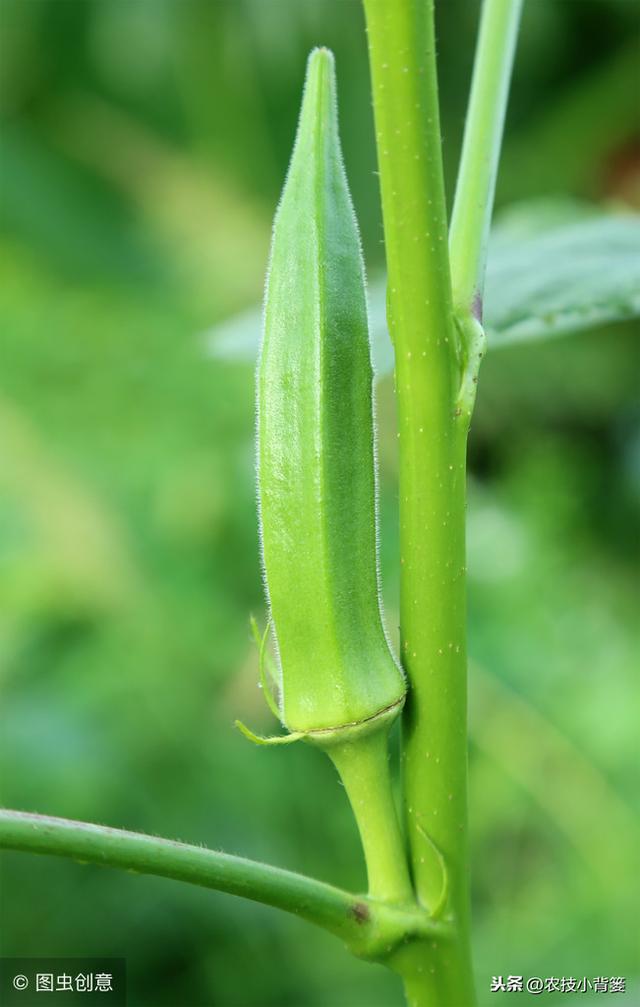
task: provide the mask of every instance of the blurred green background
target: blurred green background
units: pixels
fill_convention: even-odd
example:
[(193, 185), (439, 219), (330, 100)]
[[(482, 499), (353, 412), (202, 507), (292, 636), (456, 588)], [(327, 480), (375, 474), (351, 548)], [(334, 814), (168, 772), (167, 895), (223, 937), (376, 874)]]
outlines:
[[(274, 729), (259, 692), (248, 615), (264, 618), (254, 496), (252, 372), (246, 365), (217, 361), (206, 354), (202, 332), (260, 299), (272, 216), (290, 153), (307, 50), (319, 43), (336, 50), (344, 150), (370, 273), (381, 271), (383, 254), (362, 15), (354, 0), (0, 0), (1, 177), (0, 572), (1, 798), (5, 805), (156, 833), (252, 856), (361, 889), (365, 881), (354, 825), (330, 764), (304, 745), (269, 752), (251, 747), (231, 726), (238, 715), (258, 730)], [(505, 349), (485, 361), (470, 449), (471, 821), (476, 959), (481, 1005), (500, 1001), (488, 993), (491, 974), (627, 976), (630, 1002), (640, 1003), (633, 926), (637, 879), (637, 511), (640, 489), (637, 326), (627, 324), (543, 345)], [(3, 955), (125, 955), (133, 1007), (399, 1007), (400, 985), (385, 970), (353, 961), (331, 937), (265, 908), (180, 884), (13, 853), (2, 857)], [(637, 118), (639, 9), (634, 0), (529, 0), (524, 20), (497, 203), (560, 194), (612, 204), (640, 205), (640, 143)], [(459, 147), (478, 7), (472, 0), (440, 0), (438, 17), (445, 160), (449, 193)], [(388, 379), (379, 384), (382, 569), (389, 627), (397, 626), (396, 465), (392, 389)]]

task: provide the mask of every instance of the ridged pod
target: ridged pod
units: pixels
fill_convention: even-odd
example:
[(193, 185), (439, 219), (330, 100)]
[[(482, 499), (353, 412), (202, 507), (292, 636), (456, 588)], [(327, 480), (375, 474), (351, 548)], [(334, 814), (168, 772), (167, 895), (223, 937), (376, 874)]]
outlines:
[(357, 228), (340, 151), (333, 56), (324, 48), (310, 54), (296, 142), (286, 182), (275, 220), (266, 295), (264, 335), (258, 374), (259, 488), (264, 571), (280, 663), (282, 720), (291, 732), (335, 732), (389, 719), (401, 707), (405, 692), (404, 678), (389, 649), (381, 621), (377, 564), (374, 437), (372, 406), (372, 376), (363, 265)]

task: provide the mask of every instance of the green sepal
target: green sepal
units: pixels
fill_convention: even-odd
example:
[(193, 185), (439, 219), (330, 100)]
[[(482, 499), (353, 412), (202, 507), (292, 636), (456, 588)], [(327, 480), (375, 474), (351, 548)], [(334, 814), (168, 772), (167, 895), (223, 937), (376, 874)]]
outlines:
[(279, 736), (271, 736), (267, 737), (256, 734), (241, 721), (236, 718), (234, 725), (248, 740), (257, 745), (265, 746), (282, 745), (293, 743), (304, 738), (304, 734), (297, 732)]
[(404, 702), (404, 697), (391, 707), (363, 721), (347, 724), (334, 728), (303, 732), (292, 732), (286, 735), (266, 736), (257, 735), (243, 722), (237, 718), (234, 722), (234, 726), (249, 740), (258, 745), (282, 745), (304, 740), (318, 747), (329, 749), (338, 744), (352, 743), (380, 729), (387, 729), (402, 709)]
[(250, 620), (251, 630), (259, 652), (259, 675), (260, 685), (269, 709), (278, 720), (280, 720), (280, 711), (276, 700), (271, 689), (271, 685), (268, 680), (266, 672), (266, 646), (271, 626), (271, 618), (268, 619), (264, 632), (261, 634), (254, 616), (251, 615)]

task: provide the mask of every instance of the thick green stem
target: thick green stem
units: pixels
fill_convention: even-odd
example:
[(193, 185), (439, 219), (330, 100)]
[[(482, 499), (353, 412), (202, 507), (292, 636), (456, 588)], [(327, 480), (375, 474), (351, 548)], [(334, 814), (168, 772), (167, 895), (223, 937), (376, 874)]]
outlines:
[(396, 808), (392, 790), (388, 759), (388, 730), (386, 726), (357, 739), (328, 747), (327, 751), (337, 768), (348, 795), (359, 829), (366, 860), (370, 897), (383, 901), (402, 904), (414, 903), (414, 895), (409, 875), (405, 848), (398, 821)]
[(417, 943), (398, 956), (396, 967), (405, 981), (410, 1002), (417, 1007), (473, 1007), (474, 999), (469, 940), (467, 820), (466, 641), (465, 584), (465, 416), (456, 415), (461, 362), (451, 294), (438, 107), (432, 0), (364, 0), (367, 18), (389, 282), (389, 322), (395, 348), (400, 454), (401, 634), (402, 659), (411, 684), (404, 720), (403, 771), (413, 878), (420, 901), (432, 909), (439, 906), (446, 890), (445, 913), (453, 920), (453, 940), (428, 948)]
[(455, 312), (461, 316), (471, 312), (480, 321), (487, 248), (506, 109), (523, 0), (484, 0), (462, 151), (451, 223), (450, 250)]
[(453, 384), (457, 383), (452, 346), (455, 333), (452, 321), (450, 280), (447, 244), (447, 224), (443, 182), (433, 23), (433, 0), (364, 0), (367, 24), (388, 275), (388, 311), (390, 331), (395, 346), (397, 363), (407, 364), (407, 370), (429, 375), (431, 399), (428, 405), (434, 417), (449, 410)]

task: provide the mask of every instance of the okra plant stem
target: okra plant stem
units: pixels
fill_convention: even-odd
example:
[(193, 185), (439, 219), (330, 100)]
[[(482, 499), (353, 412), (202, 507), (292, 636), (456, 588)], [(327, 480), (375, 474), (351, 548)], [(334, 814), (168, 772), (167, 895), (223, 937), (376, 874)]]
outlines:
[(461, 361), (454, 319), (449, 264), (435, 57), (433, 0), (364, 0), (368, 33), (388, 275), (389, 326), (395, 349), (400, 461), (401, 653), (410, 687), (403, 723), (403, 777), (413, 878), (419, 900), (433, 911), (447, 891), (445, 913), (452, 918), (455, 933), (451, 942), (413, 945), (397, 956), (396, 967), (404, 979), (412, 1007), (471, 1007), (475, 1003), (469, 942), (467, 822), (466, 614), (465, 609), (465, 426), (456, 409)]
[(523, 0), (484, 0), (477, 45), (471, 89), (452, 217), (449, 243), (453, 284), (454, 307), (457, 314), (473, 313), (481, 322), (481, 307), (488, 241), (505, 116)]

